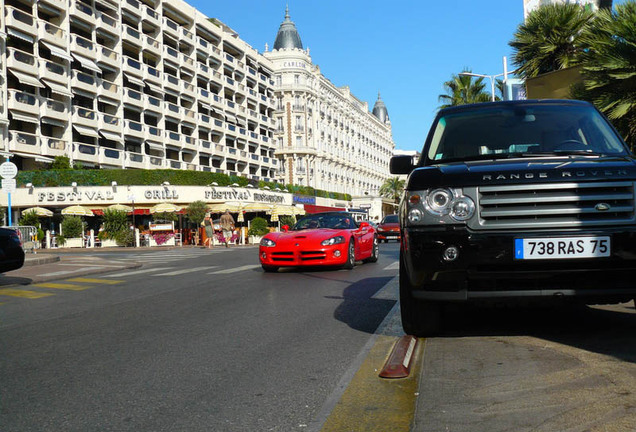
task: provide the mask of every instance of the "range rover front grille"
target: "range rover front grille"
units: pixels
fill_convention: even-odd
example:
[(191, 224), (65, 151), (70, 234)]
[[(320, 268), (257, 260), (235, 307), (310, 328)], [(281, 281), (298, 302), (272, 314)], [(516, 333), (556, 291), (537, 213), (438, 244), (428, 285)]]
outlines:
[(479, 221), (470, 225), (472, 229), (563, 228), (634, 223), (634, 182), (616, 182), (560, 183), (489, 186), (482, 186), (477, 189), (479, 214)]

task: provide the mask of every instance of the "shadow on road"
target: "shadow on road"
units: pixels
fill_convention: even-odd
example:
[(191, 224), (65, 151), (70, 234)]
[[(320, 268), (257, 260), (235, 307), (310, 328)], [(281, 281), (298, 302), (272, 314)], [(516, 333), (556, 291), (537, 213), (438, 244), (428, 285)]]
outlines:
[(377, 277), (364, 279), (353, 283), (344, 289), (342, 299), (343, 301), (334, 312), (334, 318), (345, 323), (354, 329), (373, 334), (377, 328), (396, 303), (394, 300), (376, 299), (372, 297), (390, 281), (393, 277)]
[(14, 277), (3, 275), (0, 274), (0, 286), (19, 285), (28, 285), (32, 283), (32, 279), (28, 278), (20, 277)]
[(446, 330), (441, 337), (506, 336), (530, 336), (551, 341), (596, 353), (608, 355), (625, 361), (636, 362), (636, 313), (633, 302), (623, 304), (607, 306), (561, 305), (560, 307), (514, 307), (504, 308), (482, 307), (466, 307), (448, 311), (446, 318)]

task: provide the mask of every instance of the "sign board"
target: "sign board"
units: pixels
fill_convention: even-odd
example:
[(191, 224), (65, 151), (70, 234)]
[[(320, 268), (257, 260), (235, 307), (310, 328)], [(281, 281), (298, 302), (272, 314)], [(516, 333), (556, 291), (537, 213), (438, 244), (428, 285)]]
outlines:
[(11, 179), (15, 178), (18, 172), (18, 168), (17, 167), (14, 163), (8, 161), (1, 164), (0, 165), (0, 176), (4, 179)]
[(3, 178), (1, 181), (2, 188), (3, 192), (7, 193), (11, 193), (15, 192), (16, 188), (16, 180), (13, 178)]

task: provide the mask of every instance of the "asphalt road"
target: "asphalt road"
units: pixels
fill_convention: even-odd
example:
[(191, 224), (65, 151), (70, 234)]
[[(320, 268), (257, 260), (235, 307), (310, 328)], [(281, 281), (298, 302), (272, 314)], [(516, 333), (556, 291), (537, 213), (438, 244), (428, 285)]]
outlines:
[(11, 298), (0, 305), (1, 399), (0, 423), (2, 431), (85, 431), (90, 430), (137, 431), (279, 431), (305, 430), (320, 414), (325, 403), (395, 304), (394, 300), (372, 298), (396, 275), (394, 259), (396, 247), (374, 264), (359, 265), (353, 270), (284, 271), (274, 274), (261, 272), (255, 248), (222, 250), (189, 249), (146, 254), (118, 254), (117, 260), (134, 259), (144, 262), (143, 268), (32, 285), (27, 289), (51, 295), (38, 298)]

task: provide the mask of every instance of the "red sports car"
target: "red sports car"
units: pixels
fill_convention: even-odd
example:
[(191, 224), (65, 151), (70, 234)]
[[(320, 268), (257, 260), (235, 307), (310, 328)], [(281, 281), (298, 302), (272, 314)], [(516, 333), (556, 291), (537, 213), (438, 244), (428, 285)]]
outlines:
[(401, 238), (399, 220), (398, 215), (394, 214), (390, 215), (386, 215), (380, 223), (377, 229), (378, 239), (382, 240), (386, 243), (391, 239), (399, 241)]
[(260, 242), (259, 253), (260, 262), (264, 271), (271, 272), (277, 271), (281, 267), (321, 266), (341, 266), (348, 269), (352, 269), (357, 261), (372, 262), (377, 262), (379, 249), (376, 233), (373, 227), (366, 222), (357, 223), (349, 212), (322, 212), (308, 215), (299, 220), (290, 231), (285, 225), (282, 232), (275, 232), (265, 235)]

